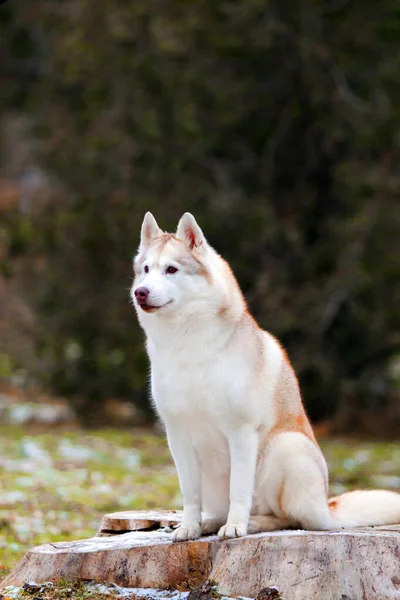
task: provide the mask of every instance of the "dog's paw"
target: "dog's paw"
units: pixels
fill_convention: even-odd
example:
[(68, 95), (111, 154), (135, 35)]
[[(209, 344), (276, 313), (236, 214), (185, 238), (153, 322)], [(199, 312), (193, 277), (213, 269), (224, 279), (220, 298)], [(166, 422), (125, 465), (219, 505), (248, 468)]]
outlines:
[(199, 538), (201, 535), (201, 528), (200, 524), (196, 523), (188, 526), (181, 525), (173, 532), (172, 537), (172, 541), (176, 542), (192, 540)]
[(235, 538), (245, 536), (247, 533), (247, 526), (245, 523), (235, 524), (228, 524), (222, 526), (218, 532), (218, 536), (220, 539), (231, 538)]
[(209, 535), (217, 533), (221, 527), (225, 522), (225, 518), (224, 520), (215, 518), (215, 519), (210, 518), (212, 519), (206, 519), (203, 521), (202, 530), (202, 534), (205, 535)]

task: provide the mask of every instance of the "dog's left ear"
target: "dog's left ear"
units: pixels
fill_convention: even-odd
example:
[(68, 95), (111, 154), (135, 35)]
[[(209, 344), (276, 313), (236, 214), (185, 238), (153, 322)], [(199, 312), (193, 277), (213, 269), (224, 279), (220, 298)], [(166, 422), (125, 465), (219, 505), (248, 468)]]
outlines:
[(181, 218), (178, 224), (177, 230), (176, 234), (178, 238), (182, 240), (188, 245), (191, 250), (198, 248), (204, 245), (206, 241), (203, 233), (192, 214), (190, 213), (185, 213)]

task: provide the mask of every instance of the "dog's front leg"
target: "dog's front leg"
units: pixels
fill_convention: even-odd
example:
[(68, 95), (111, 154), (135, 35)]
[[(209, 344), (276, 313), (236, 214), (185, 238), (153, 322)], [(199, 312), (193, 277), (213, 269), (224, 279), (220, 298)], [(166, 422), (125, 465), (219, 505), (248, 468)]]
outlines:
[(230, 507), (227, 522), (218, 532), (219, 538), (232, 538), (246, 535), (252, 502), (258, 447), (258, 434), (251, 427), (245, 426), (233, 431), (228, 436), (228, 441), (230, 452), (231, 471), (230, 474)]
[(199, 461), (194, 447), (186, 428), (175, 424), (167, 424), (167, 436), (170, 449), (177, 469), (180, 486), (183, 497), (183, 517), (181, 525), (175, 530), (172, 537), (173, 541), (184, 541), (192, 539), (197, 539), (201, 534), (201, 479)]

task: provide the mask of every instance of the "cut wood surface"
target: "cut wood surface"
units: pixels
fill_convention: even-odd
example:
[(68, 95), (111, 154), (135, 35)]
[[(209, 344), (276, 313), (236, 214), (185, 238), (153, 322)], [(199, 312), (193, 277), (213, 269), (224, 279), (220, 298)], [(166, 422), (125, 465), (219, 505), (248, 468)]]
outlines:
[[(319, 599), (324, 600), (379, 600), (400, 598), (400, 526), (321, 532), (297, 531), (281, 531), (247, 536), (239, 539), (219, 541), (216, 535), (189, 542), (171, 543), (171, 533), (164, 531), (134, 531), (107, 537), (99, 537), (73, 542), (46, 544), (31, 549), (2, 585), (21, 585), (27, 581), (41, 582), (57, 578), (80, 579), (114, 583), (127, 587), (137, 587), (189, 589), (208, 577), (217, 583), (222, 594), (233, 596), (239, 595), (255, 597), (262, 587), (276, 586), (285, 600)], [(158, 515), (158, 522), (171, 523), (181, 513), (168, 514), (162, 511)], [(144, 512), (137, 514), (138, 523), (146, 521), (157, 522), (157, 518), (144, 518)], [(126, 519), (135, 521), (135, 515), (129, 510)]]
[(182, 518), (182, 511), (173, 511), (160, 510), (156, 511), (125, 511), (110, 513), (103, 516), (98, 533), (99, 535), (115, 532), (113, 533), (142, 530), (160, 527), (173, 527), (180, 523)]

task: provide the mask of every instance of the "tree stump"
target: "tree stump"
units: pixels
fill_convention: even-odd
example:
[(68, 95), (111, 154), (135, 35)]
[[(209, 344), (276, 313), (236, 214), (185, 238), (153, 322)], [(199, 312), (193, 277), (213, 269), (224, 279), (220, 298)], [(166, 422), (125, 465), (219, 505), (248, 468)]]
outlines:
[(166, 527), (175, 527), (181, 522), (182, 516), (182, 511), (172, 511), (161, 510), (157, 511), (124, 511), (107, 514), (103, 516), (97, 536), (106, 536), (124, 533), (131, 531), (159, 529)]
[[(180, 512), (128, 512), (104, 515), (100, 531), (107, 536), (72, 542), (45, 544), (31, 549), (2, 585), (21, 585), (27, 581), (42, 582), (59, 578), (92, 580), (96, 582), (108, 582), (127, 587), (138, 587), (187, 589), (200, 584), (206, 577), (215, 581), (223, 595), (256, 597), (261, 588), (276, 586), (285, 600), (367, 600), (400, 598), (400, 526), (365, 528), (324, 532), (299, 531), (280, 531), (247, 536), (239, 539), (220, 541), (215, 535), (188, 542), (172, 543), (169, 527), (178, 523), (181, 517)], [(155, 529), (161, 524), (167, 530)], [(126, 533), (127, 526), (133, 530)]]

